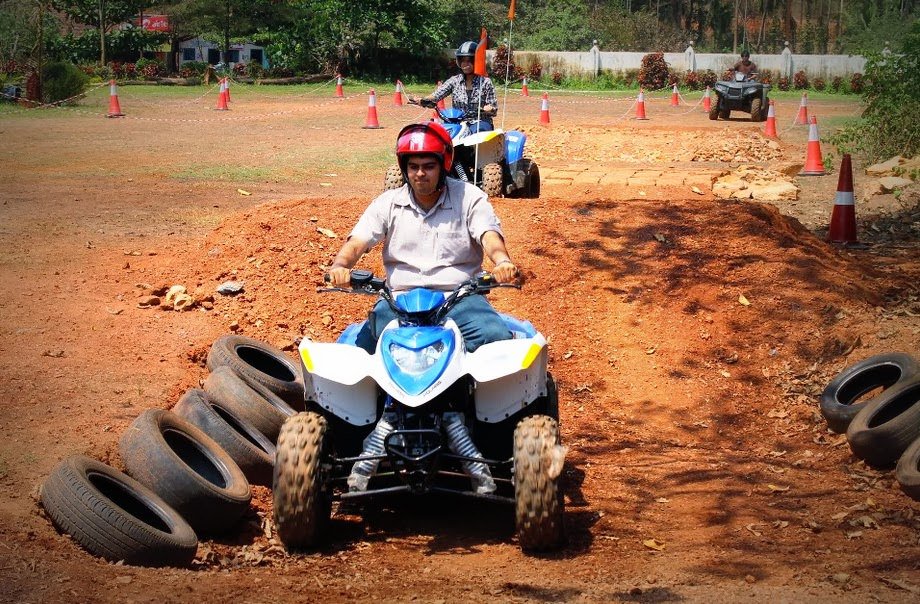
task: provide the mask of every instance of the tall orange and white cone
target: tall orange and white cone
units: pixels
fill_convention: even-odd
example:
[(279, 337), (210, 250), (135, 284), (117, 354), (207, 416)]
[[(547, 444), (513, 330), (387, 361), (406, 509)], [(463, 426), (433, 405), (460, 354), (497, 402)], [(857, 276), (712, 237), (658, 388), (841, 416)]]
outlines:
[[(445, 105), (443, 97), (442, 99), (438, 100), (436, 104), (436, 107), (441, 110), (445, 110)], [(439, 80), (437, 83), (436, 87), (439, 88), (442, 84), (443, 83)]]
[(766, 119), (764, 135), (771, 138), (778, 138), (776, 127), (775, 106), (773, 100), (770, 99), (767, 117)]
[(226, 99), (229, 103), (231, 101), (230, 90), (230, 78), (225, 76), (224, 81), (224, 87)]
[(709, 86), (707, 86), (704, 94), (703, 101), (703, 108), (704, 112), (708, 113), (711, 109), (711, 90)]
[(544, 92), (542, 96), (541, 105), (541, 109), (539, 123), (542, 125), (549, 125), (550, 122), (549, 107), (548, 93)]
[(825, 175), (826, 173), (824, 168), (816, 117), (812, 115), (809, 130), (809, 134), (806, 155), (805, 166), (798, 176), (816, 176)]
[(635, 120), (647, 120), (645, 109), (644, 93), (641, 87), (636, 102), (636, 109)]
[(221, 111), (225, 111), (229, 110), (227, 99), (226, 82), (221, 78), (219, 86), (219, 93), (215, 110)]
[(397, 79), (396, 83), (396, 87), (393, 99), (393, 104), (396, 106), (404, 106), (403, 93), (403, 86), (401, 81)]
[(363, 128), (368, 129), (376, 129), (381, 128), (378, 121), (376, 102), (376, 95), (374, 89), (370, 89), (366, 122)]
[(676, 81), (673, 85), (670, 106), (675, 107), (679, 106), (679, 94), (678, 89)]
[(343, 79), (341, 75), (337, 75), (337, 81), (335, 89), (335, 98), (344, 98), (343, 85)]
[(807, 91), (802, 96), (798, 113), (794, 123), (794, 125), (805, 125), (809, 124), (809, 121), (807, 107)]
[(527, 97), (529, 96), (529, 92), (527, 83), (527, 79), (528, 78), (524, 77), (523, 80), (521, 92), (521, 96)]
[(844, 154), (842, 159), (837, 189), (828, 233), (827, 240), (834, 243), (854, 243), (858, 242), (856, 230), (855, 203), (851, 159), (850, 154)]
[(117, 90), (117, 84), (113, 78), (110, 82), (110, 98), (109, 107), (107, 115), (108, 118), (123, 117), (125, 114), (121, 111)]

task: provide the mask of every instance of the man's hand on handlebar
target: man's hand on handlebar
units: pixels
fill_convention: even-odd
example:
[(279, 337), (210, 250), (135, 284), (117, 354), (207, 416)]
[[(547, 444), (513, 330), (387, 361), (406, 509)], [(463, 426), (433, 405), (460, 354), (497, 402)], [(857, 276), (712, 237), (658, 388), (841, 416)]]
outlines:
[(350, 285), (351, 271), (347, 268), (339, 266), (334, 266), (329, 269), (327, 275), (328, 279), (327, 280), (332, 286), (339, 287), (345, 287)]
[(518, 269), (514, 263), (510, 261), (503, 261), (496, 265), (491, 272), (496, 281), (500, 283), (511, 283), (517, 280), (519, 276), (519, 272)]

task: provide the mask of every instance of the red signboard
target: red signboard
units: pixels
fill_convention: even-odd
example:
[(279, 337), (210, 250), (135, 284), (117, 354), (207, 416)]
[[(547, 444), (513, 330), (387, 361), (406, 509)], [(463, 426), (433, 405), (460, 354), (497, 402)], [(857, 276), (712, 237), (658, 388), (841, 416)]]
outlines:
[(169, 23), (167, 15), (144, 15), (141, 25), (142, 28), (149, 31), (154, 31), (165, 32), (169, 31)]

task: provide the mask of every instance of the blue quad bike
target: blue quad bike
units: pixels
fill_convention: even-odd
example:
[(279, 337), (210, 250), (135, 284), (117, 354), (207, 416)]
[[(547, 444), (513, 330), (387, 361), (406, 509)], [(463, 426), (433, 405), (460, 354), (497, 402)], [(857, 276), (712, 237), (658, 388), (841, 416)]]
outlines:
[(303, 370), (307, 410), (286, 419), (278, 438), (273, 484), (274, 515), (277, 534), (289, 550), (317, 547), (324, 539), (333, 501), (370, 504), (393, 494), (425, 495), (442, 494), (480, 499), (515, 507), (518, 541), (525, 552), (560, 548), (564, 539), (564, 504), (561, 477), (566, 451), (559, 438), (557, 386), (547, 370), (547, 340), (529, 322), (502, 315), (514, 338), (485, 344), (472, 353), (466, 351), (461, 333), (447, 312), (464, 297), (514, 285), (499, 284), (486, 272), (447, 293), (419, 288), (394, 296), (383, 280), (364, 270), (353, 270), (349, 288), (326, 288), (322, 290), (379, 296), (389, 304), (397, 317), (383, 329), (373, 355), (356, 345), (355, 338), (362, 324), (350, 324), (335, 343), (319, 343), (304, 337), (298, 348)]
[[(526, 134), (515, 130), (506, 131), (499, 129), (472, 132), (478, 119), (475, 114), (468, 115), (460, 109), (439, 109), (434, 102), (422, 100), (418, 103), (434, 110), (451, 136), (454, 147), (454, 166), (449, 175), (465, 182), (475, 182), (490, 198), (499, 197), (538, 198), (540, 194), (540, 178), (539, 167), (532, 159), (524, 157)], [(404, 179), (398, 164), (387, 168), (384, 190), (400, 188), (404, 183)]]

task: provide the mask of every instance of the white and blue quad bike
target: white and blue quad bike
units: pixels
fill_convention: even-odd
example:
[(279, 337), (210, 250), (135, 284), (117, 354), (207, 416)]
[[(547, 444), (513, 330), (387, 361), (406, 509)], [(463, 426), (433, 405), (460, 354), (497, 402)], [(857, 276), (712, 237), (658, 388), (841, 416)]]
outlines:
[[(531, 159), (524, 156), (527, 135), (521, 131), (496, 129), (471, 133), (470, 125), (476, 123), (476, 114), (467, 115), (463, 110), (451, 108), (439, 109), (435, 103), (423, 99), (418, 102), (423, 106), (435, 109), (445, 128), (450, 134), (454, 148), (454, 163), (450, 176), (468, 182), (474, 182), (491, 198), (503, 196), (525, 198), (538, 198), (540, 194), (540, 175), (538, 165)], [(385, 179), (384, 190), (400, 188), (404, 183), (403, 175), (398, 165), (388, 167)]]
[(566, 449), (560, 444), (557, 389), (547, 369), (547, 341), (529, 322), (502, 315), (515, 338), (485, 344), (472, 353), (466, 351), (460, 331), (446, 313), (462, 298), (504, 286), (486, 272), (448, 293), (418, 288), (394, 297), (384, 281), (368, 271), (353, 270), (349, 289), (328, 287), (321, 290), (378, 295), (389, 304), (397, 317), (382, 330), (373, 356), (354, 344), (361, 323), (350, 325), (335, 343), (319, 343), (305, 338), (298, 346), (304, 372), (306, 410), (286, 419), (278, 438), (273, 484), (275, 529), (288, 549), (308, 549), (320, 544), (330, 519), (333, 501), (365, 503), (393, 493), (458, 495), (514, 505), (520, 546), (526, 551), (542, 551), (562, 546), (564, 506), (561, 477)]

